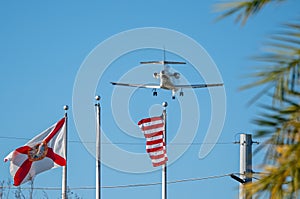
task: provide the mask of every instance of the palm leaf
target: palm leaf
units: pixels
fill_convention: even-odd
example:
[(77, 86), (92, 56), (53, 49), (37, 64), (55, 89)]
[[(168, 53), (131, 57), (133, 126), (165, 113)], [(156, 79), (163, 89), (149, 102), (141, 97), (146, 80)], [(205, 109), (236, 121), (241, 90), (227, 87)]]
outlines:
[(286, 96), (290, 96), (299, 95), (300, 91), (300, 27), (300, 22), (297, 23), (284, 25), (285, 31), (276, 34), (271, 36), (266, 48), (262, 55), (254, 57), (258, 61), (265, 63), (256, 72), (250, 75), (250, 77), (254, 77), (255, 81), (252, 83), (241, 87), (241, 89), (246, 89), (263, 85), (275, 85), (275, 91), (273, 97), (275, 101), (282, 101)]
[(240, 22), (243, 24), (245, 24), (249, 17), (256, 14), (257, 13), (264, 7), (268, 4), (270, 3), (286, 1), (284, 0), (251, 0), (247, 1), (242, 1), (234, 2), (222, 3), (218, 4), (215, 6), (215, 10), (219, 11), (223, 11), (223, 13), (216, 19), (219, 20), (223, 19), (229, 16), (236, 15), (236, 22)]
[[(254, 100), (266, 94), (272, 93), (273, 102), (280, 102), (272, 105), (263, 105), (263, 112), (253, 121), (260, 127), (256, 132), (257, 137), (268, 136), (268, 139), (260, 146), (258, 150), (267, 149), (265, 157), (265, 164), (264, 171), (259, 180), (253, 183), (246, 185), (245, 191), (250, 193), (249, 198), (255, 196), (263, 196), (267, 193), (267, 197), (274, 199), (291, 198), (298, 198), (300, 187), (300, 110), (299, 100), (300, 94), (300, 21), (285, 24), (281, 27), (280, 31), (270, 36), (261, 55), (255, 57), (255, 60), (262, 63), (250, 77), (255, 79), (250, 83), (241, 88), (246, 89), (254, 87), (263, 86), (263, 91), (254, 96)], [(218, 7), (224, 11), (218, 19), (234, 15), (237, 21), (245, 24), (249, 17), (254, 15), (269, 3), (285, 1), (283, 0), (251, 0), (247, 1), (241, 1), (233, 3), (219, 4)]]

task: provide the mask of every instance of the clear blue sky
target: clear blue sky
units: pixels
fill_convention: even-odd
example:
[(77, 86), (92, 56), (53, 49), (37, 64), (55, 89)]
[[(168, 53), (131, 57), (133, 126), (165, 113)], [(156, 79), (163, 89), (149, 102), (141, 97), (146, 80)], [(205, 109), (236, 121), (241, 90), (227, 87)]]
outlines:
[[(200, 115), (200, 121), (189, 120), (191, 126), (199, 121), (197, 134), (186, 152), (169, 166), (168, 175), (169, 181), (193, 178), (198, 178), (239, 172), (239, 146), (231, 143), (237, 139), (236, 135), (241, 132), (252, 133), (256, 127), (251, 124), (251, 118), (259, 111), (255, 106), (247, 107), (247, 102), (257, 93), (256, 89), (241, 92), (237, 89), (248, 82), (242, 76), (251, 72), (250, 66), (256, 64), (248, 58), (256, 54), (261, 48), (263, 42), (270, 33), (274, 32), (280, 23), (290, 21), (296, 18), (300, 5), (296, 0), (291, 0), (284, 3), (266, 7), (261, 13), (250, 19), (245, 26), (236, 25), (231, 17), (216, 23), (217, 13), (213, 12), (213, 6), (220, 1), (111, 1), (107, 2), (93, 1), (42, 1), (0, 1), (0, 65), (1, 95), (0, 157), (4, 157), (11, 151), (27, 142), (31, 138), (61, 118), (64, 112), (62, 107), (67, 103), (70, 107), (69, 113), (68, 184), (69, 188), (95, 187), (95, 159), (85, 146), (93, 147), (93, 142), (81, 144), (82, 135), (93, 138), (94, 131), (89, 129), (85, 132), (78, 132), (73, 118), (73, 92), (76, 76), (88, 55), (102, 42), (114, 35), (131, 29), (149, 27), (167, 28), (183, 33), (197, 42), (205, 49), (215, 63), (225, 84), (227, 110), (225, 124), (217, 144), (205, 158), (199, 159), (199, 149), (203, 142), (210, 121), (211, 111), (209, 94), (207, 90), (196, 90), (195, 94), (199, 105), (196, 110)], [(112, 99), (114, 88), (108, 82), (117, 80), (133, 68), (141, 61), (162, 59), (161, 51), (144, 49), (121, 56), (111, 64), (101, 78), (90, 100), (90, 108), (93, 109), (94, 95), (98, 94), (102, 96), (102, 127), (108, 138), (123, 150), (135, 153), (145, 153), (144, 140), (139, 133), (138, 128), (132, 128), (134, 132), (126, 132), (111, 112), (120, 108)], [(181, 111), (179, 105), (190, 98), (185, 97), (172, 101), (169, 92), (160, 91), (157, 98), (152, 97), (151, 90), (135, 90), (128, 102), (128, 116), (120, 119), (133, 125), (149, 114), (156, 114), (160, 112), (159, 104), (164, 101), (168, 101), (168, 129), (169, 141), (174, 138), (179, 127)], [(172, 184), (168, 186), (169, 198), (175, 199), (184, 198), (238, 198), (238, 183), (229, 177)], [(102, 171), (102, 186), (111, 186), (160, 182), (161, 178), (160, 171), (136, 174), (123, 172), (103, 164)], [(102, 189), (102, 198), (161, 198), (161, 187), (156, 185), (147, 187)], [(61, 168), (39, 174), (34, 181), (34, 187), (61, 187)], [(183, 67), (174, 67), (192, 83), (203, 83), (203, 77), (196, 75), (190, 63)], [(2, 163), (0, 170), (0, 180), (10, 180), (9, 163)], [(83, 198), (95, 198), (95, 190), (71, 190)], [(150, 74), (137, 75), (136, 80), (143, 80), (159, 69), (149, 67)], [(60, 191), (45, 190), (49, 198), (60, 198)], [(259, 170), (258, 166), (262, 156), (256, 156), (253, 161), (255, 170)], [(37, 189), (34, 194), (35, 198), (41, 198), (44, 192)], [(168, 58), (182, 59), (177, 55), (167, 53)], [(109, 151), (104, 149), (103, 156), (110, 156)], [(86, 117), (86, 121), (94, 121), (95, 117)], [(122, 99), (117, 93), (115, 98)], [(120, 160), (119, 165), (126, 164)], [(26, 189), (23, 194), (29, 195)], [(21, 186), (28, 187), (28, 183)], [(134, 75), (131, 81), (135, 82)]]

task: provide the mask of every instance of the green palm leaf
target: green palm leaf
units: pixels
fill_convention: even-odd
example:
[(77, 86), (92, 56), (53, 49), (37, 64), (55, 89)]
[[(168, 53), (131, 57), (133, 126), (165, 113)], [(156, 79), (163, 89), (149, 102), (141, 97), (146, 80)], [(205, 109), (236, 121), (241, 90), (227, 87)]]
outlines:
[(236, 18), (236, 22), (242, 22), (242, 24), (245, 24), (249, 17), (257, 13), (265, 6), (269, 3), (279, 2), (286, 1), (284, 0), (251, 0), (247, 1), (243, 1), (233, 2), (223, 3), (217, 4), (215, 9), (219, 11), (223, 11), (223, 15), (222, 13), (221, 16), (216, 19), (219, 20), (232, 15), (237, 15)]
[[(258, 114), (259, 116), (253, 121), (259, 128), (256, 132), (256, 136), (260, 137), (263, 136), (268, 138), (256, 151), (257, 152), (263, 149), (267, 149), (264, 164), (264, 171), (260, 176), (258, 181), (246, 185), (245, 191), (250, 193), (248, 196), (257, 198), (261, 196), (274, 199), (291, 198), (298, 198), (298, 194), (300, 189), (300, 121), (300, 28), (300, 19), (296, 22), (285, 24), (281, 27), (280, 31), (269, 37), (268, 41), (265, 43), (263, 52), (258, 56), (254, 57), (255, 60), (262, 63), (259, 67), (255, 67), (253, 73), (248, 76), (254, 80), (249, 84), (244, 86), (240, 89), (248, 89), (254, 87), (263, 87), (263, 90), (254, 96), (254, 101), (267, 94), (272, 93), (273, 102), (281, 102), (271, 105), (262, 105), (263, 112)], [(285, 0), (251, 0), (247, 1), (242, 1), (231, 3), (219, 4), (217, 8), (221, 8), (223, 12), (218, 20), (235, 14), (236, 20), (245, 24), (249, 17), (259, 12), (265, 6), (270, 3), (281, 2)]]
[(255, 57), (255, 60), (265, 64), (261, 66), (252, 74), (249, 77), (255, 78), (254, 82), (250, 84), (244, 86), (240, 89), (246, 89), (251, 88), (256, 86), (267, 85), (271, 84), (275, 86), (274, 99), (276, 101), (282, 101), (287, 95), (292, 96), (299, 96), (300, 88), (300, 21), (297, 23), (284, 25), (285, 31), (272, 35), (264, 51), (261, 55)]

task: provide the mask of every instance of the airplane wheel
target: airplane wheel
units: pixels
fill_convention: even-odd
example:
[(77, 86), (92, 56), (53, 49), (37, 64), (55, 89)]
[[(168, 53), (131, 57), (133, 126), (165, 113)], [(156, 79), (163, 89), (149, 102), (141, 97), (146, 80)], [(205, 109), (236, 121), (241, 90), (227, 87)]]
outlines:
[(157, 92), (155, 92), (157, 91), (153, 92), (153, 96), (157, 96)]
[(172, 96), (172, 99), (175, 99), (175, 96)]
[(182, 92), (180, 92), (180, 96), (184, 96), (184, 93)]

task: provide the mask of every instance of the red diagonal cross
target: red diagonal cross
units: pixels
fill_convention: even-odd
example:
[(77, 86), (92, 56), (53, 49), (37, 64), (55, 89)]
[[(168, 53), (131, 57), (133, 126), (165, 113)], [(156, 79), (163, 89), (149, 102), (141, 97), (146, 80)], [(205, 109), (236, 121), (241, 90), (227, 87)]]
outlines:
[[(28, 159), (26, 159), (19, 168), (15, 174), (14, 179), (14, 184), (15, 186), (19, 186), (27, 175), (31, 168), (31, 166), (33, 162)], [(65, 166), (66, 164), (66, 160), (62, 157), (54, 152), (52, 148), (48, 148), (48, 150), (46, 156), (47, 157), (51, 159), (57, 164), (61, 166)], [(47, 144), (56, 134), (62, 127), (64, 125), (65, 119), (66, 118), (63, 118), (57, 123), (55, 127), (42, 142), (44, 142)], [(32, 148), (28, 146), (23, 146), (19, 148), (15, 150), (15, 151), (19, 153), (28, 155), (28, 152), (33, 149)]]

